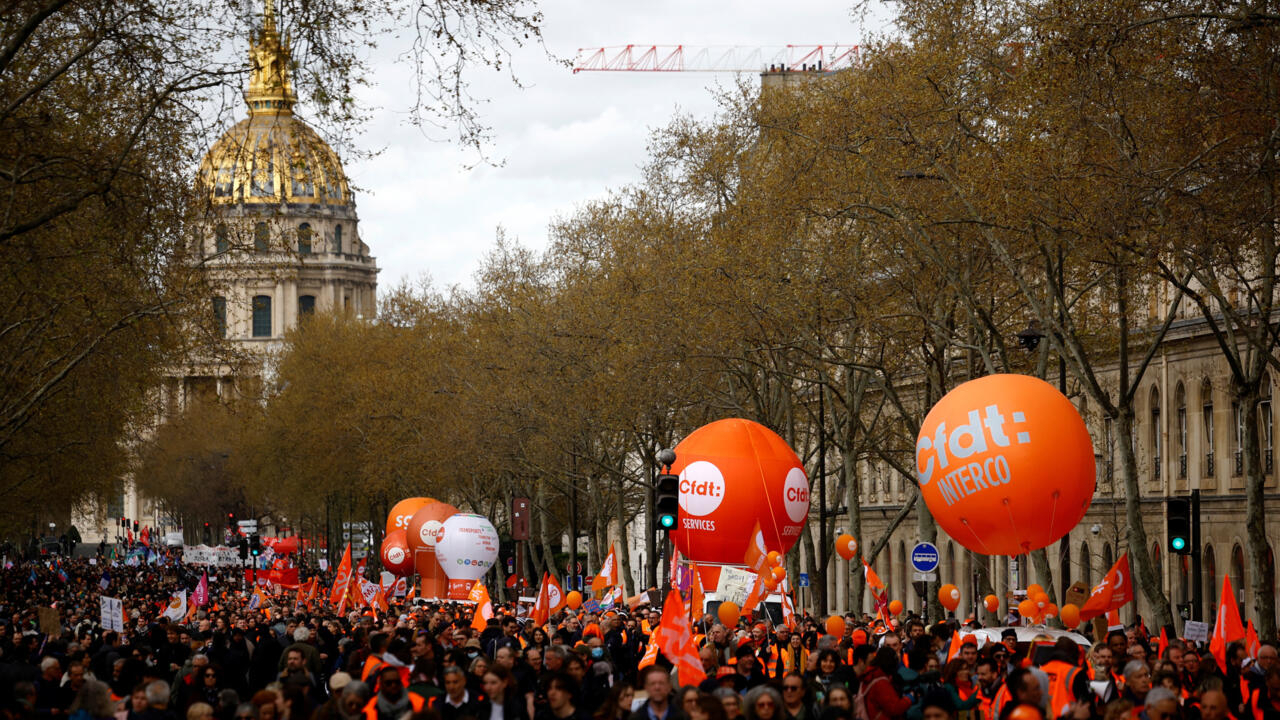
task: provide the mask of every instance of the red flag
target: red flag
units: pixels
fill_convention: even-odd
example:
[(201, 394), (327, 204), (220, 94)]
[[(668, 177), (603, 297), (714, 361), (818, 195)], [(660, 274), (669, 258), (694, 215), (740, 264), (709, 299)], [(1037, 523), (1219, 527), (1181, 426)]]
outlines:
[(1246, 633), (1239, 614), (1235, 592), (1232, 587), (1229, 574), (1224, 574), (1222, 591), (1210, 645), (1210, 650), (1223, 673), (1227, 673), (1226, 656), (1226, 649), (1228, 644), (1245, 637)]
[(1157, 648), (1157, 657), (1162, 658), (1168, 646), (1168, 641), (1166, 628), (1161, 627)]
[(348, 589), (348, 585), (351, 578), (351, 545), (348, 543), (337, 571), (330, 594), (330, 600), (331, 604), (337, 605), (344, 599)]
[(1133, 596), (1128, 553), (1126, 552), (1117, 561), (1098, 586), (1094, 587), (1090, 597), (1080, 611), (1080, 620), (1084, 622), (1102, 614), (1118, 609), (1132, 600)]
[(1260, 640), (1251, 619), (1247, 621), (1246, 640), (1246, 647), (1250, 657), (1256, 660), (1260, 651)]
[(706, 677), (698, 652), (694, 644), (689, 622), (684, 612), (684, 605), (678, 592), (672, 588), (664, 604), (662, 618), (655, 636), (657, 646), (675, 666), (678, 672), (679, 681), (682, 686), (699, 685)]
[(704, 593), (700, 578), (696, 564), (692, 564), (690, 568), (692, 574), (690, 596), (690, 611), (692, 617), (700, 619), (702, 616), (705, 603)]
[(192, 594), (193, 607), (203, 607), (208, 603), (209, 597), (208, 591), (207, 572), (203, 572), (201, 578)]

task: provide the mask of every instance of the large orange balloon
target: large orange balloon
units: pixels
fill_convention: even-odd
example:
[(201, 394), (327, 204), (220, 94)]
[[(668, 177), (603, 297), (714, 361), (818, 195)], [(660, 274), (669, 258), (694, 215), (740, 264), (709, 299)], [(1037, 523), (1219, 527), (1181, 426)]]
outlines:
[(1019, 603), (1018, 608), (1019, 613), (1024, 619), (1033, 620), (1038, 611), (1035, 601), (1028, 599), (1024, 599)]
[(1061, 607), (1059, 616), (1063, 623), (1068, 628), (1074, 628), (1080, 623), (1080, 610), (1075, 604), (1066, 604)]
[(1044, 592), (1043, 588), (1039, 583), (1034, 583), (1027, 586), (1026, 593), (1027, 597), (1034, 599), (1040, 594)]
[(785, 553), (796, 542), (807, 518), (809, 506), (809, 485), (800, 460), (782, 438), (761, 424), (742, 419), (723, 419), (698, 428), (676, 446), (677, 461), (670, 469), (680, 477), (678, 525), (671, 535), (677, 549), (694, 562), (742, 565), (753, 528), (758, 521), (767, 550)]
[(429, 599), (448, 599), (449, 580), (437, 558), (435, 546), (439, 538), (444, 521), (458, 512), (457, 508), (444, 502), (434, 501), (421, 507), (411, 518), (406, 529), (406, 542), (414, 557), (414, 565), (420, 579), (420, 596)]
[(719, 619), (726, 627), (735, 628), (740, 618), (740, 609), (736, 603), (727, 601), (721, 603), (717, 609), (717, 615)]
[(582, 594), (578, 591), (571, 591), (565, 596), (566, 605), (572, 610), (577, 610), (581, 605), (583, 601)]
[(999, 608), (999, 600), (997, 596), (993, 594), (989, 594), (984, 599), (984, 603), (987, 610), (992, 613), (998, 612)]
[(396, 530), (406, 530), (409, 522), (413, 515), (423, 506), (437, 501), (431, 498), (417, 497), (403, 499), (395, 504), (387, 516), (386, 533), (388, 535)]
[(903, 605), (901, 601), (897, 600), (893, 600), (888, 603), (888, 608), (891, 614), (896, 615), (900, 615), (903, 610)]
[(846, 533), (841, 535), (836, 539), (835, 548), (838, 555), (845, 560), (851, 560), (857, 555), (857, 540), (851, 535)]
[(843, 637), (846, 626), (844, 618), (837, 615), (833, 615), (828, 617), (825, 623), (825, 627), (827, 634), (839, 638)]
[(955, 611), (959, 604), (960, 600), (960, 593), (957, 587), (953, 584), (945, 584), (939, 588), (939, 603), (949, 611)]
[(930, 410), (922, 425), (916, 446), (917, 479), (927, 506), (944, 531), (971, 551), (991, 555), (1018, 555), (1056, 542), (1083, 518), (1095, 490), (1095, 468), (1092, 442), (1083, 421), (1071, 402), (1048, 383), (1029, 375), (997, 374), (969, 381), (952, 390)]
[(412, 555), (406, 543), (406, 535), (404, 530), (394, 530), (386, 535), (380, 549), (380, 557), (383, 567), (395, 575), (403, 577), (412, 574), (414, 565)]

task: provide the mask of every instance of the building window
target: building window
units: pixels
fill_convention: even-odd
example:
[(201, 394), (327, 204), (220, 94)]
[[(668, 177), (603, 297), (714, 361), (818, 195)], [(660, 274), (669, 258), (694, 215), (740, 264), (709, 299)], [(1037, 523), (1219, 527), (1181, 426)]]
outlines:
[(1201, 392), (1202, 404), (1202, 437), (1204, 452), (1204, 477), (1211, 477), (1215, 475), (1214, 434), (1214, 412), (1212, 396), (1212, 386), (1206, 378), (1202, 384)]
[(1233, 600), (1237, 603), (1241, 617), (1245, 616), (1244, 600), (1246, 584), (1245, 565), (1244, 555), (1241, 546), (1237, 544), (1233, 548), (1230, 569), (1232, 588), (1237, 595)]
[(270, 241), (270, 231), (268, 225), (264, 222), (260, 222), (255, 225), (254, 234), (254, 250), (260, 252), (264, 252), (269, 249)]
[(1185, 479), (1187, 475), (1187, 418), (1185, 396), (1185, 391), (1183, 385), (1179, 383), (1176, 390), (1177, 406), (1176, 449), (1178, 460), (1178, 475), (1179, 479)]
[(1114, 474), (1114, 426), (1113, 419), (1109, 417), (1104, 420), (1104, 446), (1103, 450), (1105, 454), (1105, 479), (1109, 487), (1113, 480)]
[(301, 295), (298, 299), (298, 309), (299, 315), (314, 315), (316, 299), (314, 295)]
[(215, 178), (214, 193), (215, 197), (230, 197), (233, 189), (233, 171), (234, 165), (228, 161), (215, 171)]
[(270, 197), (275, 195), (274, 174), (274, 161), (269, 155), (265, 158), (260, 158), (259, 164), (254, 171), (250, 191), (251, 196), (258, 197)]
[(1233, 476), (1240, 476), (1243, 472), (1243, 455), (1242, 451), (1245, 426), (1242, 409), (1238, 401), (1232, 401), (1232, 413), (1234, 429), (1232, 451), (1234, 463), (1233, 464)]
[(256, 295), (252, 301), (252, 337), (272, 337), (272, 298), (267, 295)]
[(225, 224), (219, 223), (215, 228), (215, 253), (219, 254), (224, 253), (229, 249), (229, 231)]
[(1151, 552), (1151, 560), (1153, 568), (1158, 584), (1163, 588), (1163, 572), (1160, 544), (1157, 542), (1153, 544)]
[(1161, 476), (1161, 456), (1162, 444), (1160, 400), (1158, 390), (1153, 386), (1151, 393), (1151, 430), (1150, 447), (1152, 452), (1153, 480), (1159, 480)]
[(1080, 559), (1081, 579), (1086, 586), (1091, 589), (1093, 587), (1092, 578), (1092, 562), (1090, 550), (1087, 542), (1082, 542), (1080, 549)]
[(340, 255), (343, 251), (343, 226), (340, 224), (335, 226), (334, 233), (334, 252)]
[(212, 298), (212, 307), (214, 323), (214, 330), (217, 336), (223, 338), (227, 337), (226, 308), (226, 298), (221, 296)]
[(312, 230), (309, 223), (302, 223), (297, 230), (298, 253), (302, 255), (308, 255), (312, 254)]

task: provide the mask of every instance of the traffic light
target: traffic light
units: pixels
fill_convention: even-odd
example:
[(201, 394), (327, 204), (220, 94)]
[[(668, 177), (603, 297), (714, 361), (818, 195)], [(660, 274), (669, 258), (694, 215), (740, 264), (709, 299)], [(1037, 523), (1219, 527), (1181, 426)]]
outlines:
[(228, 518), (227, 523), (228, 528), (234, 530), (236, 527), (235, 512), (228, 512), (227, 517)]
[(245, 561), (248, 557), (248, 543), (246, 539), (240, 538), (237, 543), (240, 559)]
[(1171, 554), (1189, 555), (1193, 553), (1191, 538), (1191, 505), (1189, 499), (1179, 498), (1167, 499), (1167, 531), (1169, 550)]
[(659, 474), (657, 478), (657, 486), (655, 507), (658, 531), (669, 532), (676, 528), (678, 509), (679, 477), (672, 474)]
[(261, 543), (259, 535), (252, 535), (249, 539), (249, 552), (253, 557), (257, 557), (261, 555)]

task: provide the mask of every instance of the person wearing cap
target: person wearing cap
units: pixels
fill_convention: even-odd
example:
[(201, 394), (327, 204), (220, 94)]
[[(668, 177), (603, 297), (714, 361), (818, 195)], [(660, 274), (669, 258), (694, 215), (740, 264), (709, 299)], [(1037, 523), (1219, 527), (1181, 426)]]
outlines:
[(312, 715), (312, 720), (345, 720), (341, 706), (341, 698), (343, 689), (352, 681), (351, 675), (345, 672), (335, 672), (328, 681), (329, 697), (326, 702), (317, 707)]
[(735, 673), (742, 677), (742, 682), (747, 689), (751, 688), (768, 681), (760, 669), (760, 663), (755, 649), (748, 639), (735, 651), (734, 664)]

